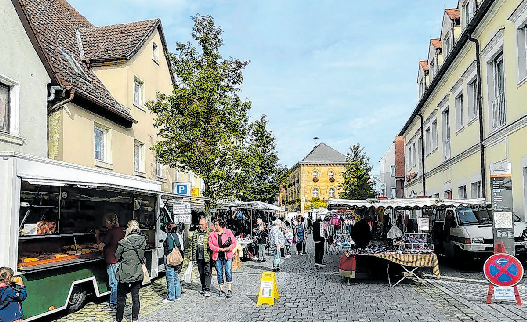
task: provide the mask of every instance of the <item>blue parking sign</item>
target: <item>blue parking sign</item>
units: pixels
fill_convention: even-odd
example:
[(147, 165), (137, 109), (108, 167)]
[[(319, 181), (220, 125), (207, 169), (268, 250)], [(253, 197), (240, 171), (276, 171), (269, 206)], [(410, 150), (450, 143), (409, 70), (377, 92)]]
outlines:
[(176, 184), (176, 189), (175, 193), (179, 195), (190, 195), (189, 186), (191, 186), (187, 183), (183, 183), (181, 184)]

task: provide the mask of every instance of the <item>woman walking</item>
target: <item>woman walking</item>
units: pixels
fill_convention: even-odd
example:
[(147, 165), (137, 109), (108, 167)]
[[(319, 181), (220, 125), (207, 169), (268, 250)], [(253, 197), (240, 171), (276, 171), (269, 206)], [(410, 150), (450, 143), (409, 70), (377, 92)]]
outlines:
[(116, 276), (118, 281), (117, 292), (117, 304), (116, 321), (121, 322), (123, 318), (127, 293), (131, 293), (132, 303), (132, 321), (137, 321), (139, 316), (140, 304), (139, 292), (143, 278), (142, 264), (145, 263), (145, 256), (146, 242), (145, 237), (141, 235), (138, 222), (134, 220), (128, 221), (125, 237), (119, 241), (115, 256), (120, 264), (119, 265)]
[(181, 270), (182, 263), (176, 266), (172, 266), (168, 265), (167, 261), (167, 257), (172, 251), (176, 247), (179, 251), (182, 257), (184, 256), (181, 247), (181, 243), (178, 235), (176, 232), (177, 226), (172, 223), (168, 223), (165, 227), (165, 232), (167, 233), (167, 237), (163, 243), (164, 249), (164, 260), (166, 276), (167, 288), (167, 298), (163, 300), (163, 303), (172, 303), (176, 300), (179, 300), (181, 297), (181, 284), (179, 278), (179, 274)]
[[(226, 228), (226, 221), (222, 218), (216, 218), (213, 220), (214, 230), (210, 235), (208, 240), (209, 248), (213, 251), (212, 258), (215, 261), (216, 265), (219, 293), (220, 297), (224, 295), (228, 298), (232, 298), (232, 260), (234, 256), (233, 250), (236, 245), (236, 240), (232, 231)], [(227, 292), (224, 288), (224, 271), (225, 273), (225, 278), (227, 286)]]

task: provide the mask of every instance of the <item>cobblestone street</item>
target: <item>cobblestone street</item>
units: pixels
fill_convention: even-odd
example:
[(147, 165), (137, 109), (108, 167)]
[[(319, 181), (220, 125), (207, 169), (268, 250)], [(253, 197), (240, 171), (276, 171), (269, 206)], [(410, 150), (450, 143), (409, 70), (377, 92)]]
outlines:
[[(485, 300), (488, 285), (482, 272), (474, 271), (460, 271), (452, 268), (441, 261), (441, 280), (434, 279), (430, 272), (424, 271), (427, 283), (421, 284), (406, 280), (394, 287), (390, 287), (387, 280), (380, 277), (376, 279), (369, 278), (359, 264), (357, 279), (348, 286), (338, 274), (339, 254), (324, 255), (328, 265), (323, 268), (315, 268), (313, 257), (313, 241), (308, 239), (308, 255), (296, 255), (284, 260), (281, 269), (276, 275), (280, 297), (273, 306), (256, 306), (257, 296), (261, 272), (269, 269), (271, 265), (270, 256), (265, 263), (253, 262), (243, 262), (240, 269), (234, 270), (233, 279), (234, 296), (230, 299), (221, 298), (215, 293), (209, 298), (205, 298), (198, 293), (200, 288), (195, 276), (191, 285), (183, 283), (183, 298), (173, 304), (161, 304), (166, 293), (165, 278), (160, 278), (141, 290), (141, 308), (140, 321), (216, 321), (220, 316), (222, 320), (246, 322), (257, 321), (450, 321), (524, 321), (527, 314), (527, 306), (509, 302), (486, 304)], [(78, 312), (60, 317), (55, 321), (113, 321), (112, 312), (106, 309), (106, 298), (95, 303), (91, 302)], [(520, 294), (524, 296), (527, 292), (526, 284), (522, 281), (519, 285)], [(130, 322), (130, 307), (126, 306), (125, 316)], [(217, 283), (214, 275), (212, 285), (215, 292)], [(386, 269), (380, 266), (379, 271)]]

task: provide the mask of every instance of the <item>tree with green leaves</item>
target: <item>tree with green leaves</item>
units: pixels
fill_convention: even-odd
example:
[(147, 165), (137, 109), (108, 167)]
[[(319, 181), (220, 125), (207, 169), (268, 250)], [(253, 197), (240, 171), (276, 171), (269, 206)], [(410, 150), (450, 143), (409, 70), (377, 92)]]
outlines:
[(344, 182), (341, 187), (343, 191), (340, 195), (343, 199), (358, 200), (363, 200), (369, 198), (373, 198), (375, 195), (372, 179), (370, 175), (372, 167), (369, 163), (369, 157), (365, 154), (364, 149), (358, 144), (351, 146), (346, 158), (345, 170), (343, 174)]
[(243, 70), (249, 62), (231, 58), (223, 59), (219, 50), (223, 44), (221, 28), (215, 26), (213, 16), (192, 16), (194, 23), (192, 37), (200, 45), (200, 51), (190, 43), (177, 43), (176, 53), (167, 55), (175, 75), (176, 82), (172, 95), (159, 94), (157, 100), (149, 103), (148, 107), (156, 115), (154, 125), (158, 130), (158, 142), (153, 146), (158, 162), (183, 171), (192, 171), (204, 180), (205, 186), (203, 196), (210, 198), (210, 205), (214, 206), (218, 201), (231, 199), (243, 184), (244, 176), (241, 163), (246, 155), (243, 142), (247, 133), (248, 121), (248, 112), (251, 107), (250, 101), (240, 99), (238, 93), (243, 82)]
[(284, 181), (283, 178), (285, 174), (286, 168), (278, 164), (278, 155), (276, 150), (275, 139), (271, 132), (267, 130), (267, 126), (268, 122), (264, 114), (259, 119), (250, 124), (248, 134), (246, 140), (246, 157), (244, 161), (243, 167), (246, 177), (244, 189), (241, 192), (239, 199), (243, 201), (261, 201), (269, 203), (273, 203), (277, 200), (280, 184)]

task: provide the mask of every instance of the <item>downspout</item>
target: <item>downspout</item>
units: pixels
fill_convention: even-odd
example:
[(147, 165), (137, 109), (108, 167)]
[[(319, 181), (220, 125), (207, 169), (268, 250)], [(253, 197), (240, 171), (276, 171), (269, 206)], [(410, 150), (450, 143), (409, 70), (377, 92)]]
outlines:
[[(72, 89), (71, 88), (69, 97), (57, 103), (50, 108), (48, 110), (48, 116), (57, 111), (59, 108), (67, 103), (71, 102), (73, 100), (75, 91), (76, 90)], [(55, 96), (54, 93), (49, 97), (53, 97)]]
[(425, 169), (425, 164), (424, 159), (425, 161), (424, 148), (424, 143), (425, 145), (424, 138), (424, 131), (423, 126), (424, 128), (424, 122), (423, 117), (421, 113), (416, 114), (420, 117), (420, 124), (421, 144), (421, 164), (422, 178), (423, 192), (423, 196), (426, 196), (426, 190)]
[(477, 100), (478, 112), (480, 148), (480, 165), (481, 181), (481, 185), (482, 197), (486, 199), (486, 178), (485, 155), (485, 148), (483, 143), (484, 139), (483, 115), (483, 111), (481, 95), (482, 80), (481, 79), (481, 69), (480, 48), (480, 44), (478, 40), (470, 36), (468, 39), (474, 43), (476, 47), (476, 59), (477, 71), (476, 69), (477, 77)]

